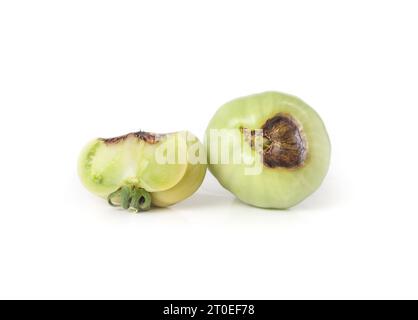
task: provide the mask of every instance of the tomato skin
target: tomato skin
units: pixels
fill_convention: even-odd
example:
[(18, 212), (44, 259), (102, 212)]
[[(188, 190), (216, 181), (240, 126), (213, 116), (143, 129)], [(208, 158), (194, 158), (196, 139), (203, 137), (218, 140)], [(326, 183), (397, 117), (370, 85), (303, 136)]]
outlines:
[[(225, 188), (237, 196), (241, 201), (254, 206), (265, 208), (287, 209), (302, 201), (316, 190), (321, 184), (327, 173), (329, 167), (331, 150), (329, 138), (325, 127), (320, 117), (314, 110), (301, 100), (293, 96), (276, 92), (266, 92), (232, 100), (220, 107), (211, 120), (206, 130), (205, 145), (208, 155), (210, 171)], [(228, 134), (237, 140), (242, 140), (242, 128), (254, 130), (261, 129), (267, 120), (279, 114), (290, 115), (298, 124), (306, 140), (307, 154), (302, 166), (295, 168), (288, 168), (280, 167), (270, 168), (263, 164), (262, 159), (246, 142), (241, 147), (242, 158), (252, 158), (261, 169), (260, 174), (252, 175), (247, 174), (249, 166), (244, 163), (230, 163), (226, 164), (212, 163), (213, 143), (211, 139), (211, 130), (229, 129)], [(237, 147), (232, 145), (228, 148), (227, 153), (240, 152)]]

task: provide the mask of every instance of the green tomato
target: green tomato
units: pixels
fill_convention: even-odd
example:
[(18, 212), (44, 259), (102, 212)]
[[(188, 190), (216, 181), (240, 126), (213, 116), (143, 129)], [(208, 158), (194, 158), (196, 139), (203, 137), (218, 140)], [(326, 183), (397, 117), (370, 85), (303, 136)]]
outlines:
[(196, 137), (187, 132), (182, 132), (167, 134), (155, 134), (143, 132), (137, 132), (114, 138), (106, 139), (99, 138), (92, 141), (82, 150), (78, 163), (78, 172), (83, 185), (94, 194), (108, 199), (110, 205), (119, 205), (126, 209), (132, 208), (138, 211), (147, 210), (152, 205), (163, 207), (171, 205), (183, 200), (193, 194), (200, 186), (204, 178), (207, 164), (195, 161), (196, 158), (205, 157), (205, 152), (202, 145)]
[(330, 141), (325, 127), (319, 115), (305, 103), (296, 97), (281, 93), (273, 92), (266, 92), (237, 99), (223, 105), (216, 113), (208, 125), (205, 142), (209, 161), (209, 169), (221, 184), (244, 202), (257, 207), (284, 209), (294, 206), (314, 192), (321, 184), (328, 170), (330, 161)]

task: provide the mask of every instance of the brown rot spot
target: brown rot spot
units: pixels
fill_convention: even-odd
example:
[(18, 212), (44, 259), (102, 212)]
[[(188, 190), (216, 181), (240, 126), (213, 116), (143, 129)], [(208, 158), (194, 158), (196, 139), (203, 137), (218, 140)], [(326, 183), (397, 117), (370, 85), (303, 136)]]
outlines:
[(294, 168), (302, 166), (306, 160), (307, 152), (307, 145), (301, 129), (295, 120), (290, 116), (286, 114), (279, 114), (267, 120), (263, 127), (263, 135), (265, 139), (263, 155), (264, 155), (264, 164), (269, 167), (273, 168), (277, 167)]
[(152, 133), (140, 131), (138, 132), (130, 133), (122, 136), (111, 138), (100, 138), (102, 139), (99, 139), (107, 144), (118, 144), (116, 143), (122, 142), (129, 137), (133, 136), (139, 139), (144, 141), (149, 144), (154, 144), (158, 143), (163, 135), (159, 134)]
[[(262, 127), (263, 141), (263, 157), (264, 165), (271, 168), (275, 168), (279, 167), (291, 169), (303, 166), (307, 156), (307, 147), (306, 140), (300, 127), (294, 119), (289, 115), (280, 113), (269, 119), (265, 123)], [(254, 149), (255, 145), (255, 130), (251, 130), (249, 135), (247, 132), (246, 140)], [(240, 128), (241, 132), (245, 132), (243, 128)]]

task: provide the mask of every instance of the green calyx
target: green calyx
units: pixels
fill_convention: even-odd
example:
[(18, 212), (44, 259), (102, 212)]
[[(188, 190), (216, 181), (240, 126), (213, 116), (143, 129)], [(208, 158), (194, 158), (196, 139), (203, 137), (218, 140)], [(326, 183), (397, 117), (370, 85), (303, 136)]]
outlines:
[[(137, 212), (146, 211), (151, 208), (151, 196), (149, 192), (142, 188), (134, 186), (123, 186), (110, 194), (107, 199), (109, 204), (112, 206), (119, 206), (127, 210), (131, 209)], [(120, 199), (115, 203), (115, 199)]]

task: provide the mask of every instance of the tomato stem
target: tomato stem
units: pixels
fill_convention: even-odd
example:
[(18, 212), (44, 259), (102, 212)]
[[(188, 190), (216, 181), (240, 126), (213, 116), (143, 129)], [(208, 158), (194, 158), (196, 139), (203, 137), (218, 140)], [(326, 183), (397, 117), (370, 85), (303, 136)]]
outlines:
[(121, 189), (121, 207), (124, 209), (129, 209), (132, 199), (132, 187), (128, 186), (123, 186)]
[[(108, 197), (108, 203), (112, 206), (120, 206), (125, 209), (131, 209), (131, 208), (135, 210), (135, 212), (146, 211), (151, 208), (151, 196), (149, 192), (142, 188), (134, 186), (127, 186), (122, 187), (111, 193)], [(120, 205), (116, 204), (113, 200), (118, 197), (120, 198)]]
[(131, 207), (135, 209), (136, 212), (149, 210), (151, 206), (151, 197), (149, 193), (145, 190), (142, 188), (135, 188), (132, 190), (132, 194)]
[(110, 205), (114, 207), (115, 207), (119, 206), (113, 202), (113, 199), (116, 197), (120, 197), (121, 189), (120, 187), (119, 189), (118, 189), (110, 194), (107, 199), (109, 204)]

